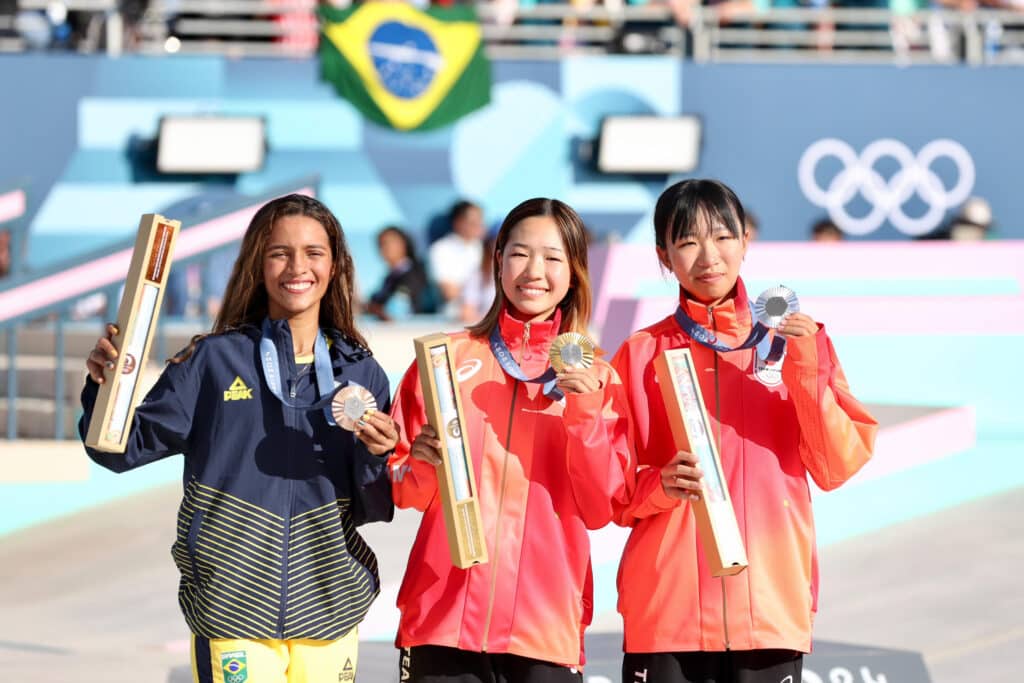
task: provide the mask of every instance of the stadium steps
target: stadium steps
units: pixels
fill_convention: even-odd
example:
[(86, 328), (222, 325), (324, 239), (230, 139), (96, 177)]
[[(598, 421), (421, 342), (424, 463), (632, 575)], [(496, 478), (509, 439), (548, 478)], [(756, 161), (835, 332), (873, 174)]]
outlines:
[[(17, 418), (16, 439), (55, 439), (57, 414), (56, 377), (57, 367), (55, 335), (52, 325), (31, 325), (19, 330), (17, 344), (18, 354), (16, 358), (17, 394), (16, 402)], [(99, 324), (71, 323), (65, 326), (64, 343), (64, 387), (60, 398), (63, 402), (64, 439), (77, 439), (77, 421), (81, 413), (79, 398), (85, 379), (85, 359), (97, 340)], [(5, 335), (0, 335), (0, 400), (0, 436), (7, 436), (7, 422), (10, 407), (8, 397), (8, 360)], [(185, 346), (194, 333), (194, 325), (174, 325), (163, 332), (163, 347), (168, 354)], [(144, 379), (144, 389), (154, 382), (163, 363), (152, 350), (151, 360)]]

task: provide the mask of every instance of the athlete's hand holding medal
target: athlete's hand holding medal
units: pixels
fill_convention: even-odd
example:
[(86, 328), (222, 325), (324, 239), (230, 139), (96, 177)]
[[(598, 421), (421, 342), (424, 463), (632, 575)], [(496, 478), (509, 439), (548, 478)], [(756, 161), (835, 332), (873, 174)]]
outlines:
[[(801, 313), (798, 298), (791, 289), (780, 285), (764, 291), (751, 306), (754, 318), (763, 328), (759, 331), (755, 326), (750, 337), (740, 348), (749, 348), (756, 345), (755, 353), (763, 354), (774, 362), (781, 356), (783, 343), (773, 344), (769, 352), (765, 328), (776, 330), (781, 337), (813, 336), (818, 330), (817, 322), (805, 314)], [(664, 492), (671, 498), (696, 500), (700, 499), (702, 474), (697, 456), (685, 451), (678, 451), (668, 463), (661, 468), (661, 481)], [(701, 329), (691, 320), (679, 315), (683, 327), (694, 340), (717, 351), (728, 351), (733, 350), (719, 344), (707, 329)]]
[(559, 335), (552, 343), (549, 353), (550, 364), (556, 373), (555, 386), (564, 393), (586, 393), (595, 391), (601, 388), (601, 383), (593, 366), (594, 354), (594, 343), (587, 337), (581, 333), (570, 332)]
[(344, 429), (351, 431), (366, 445), (369, 452), (375, 455), (385, 455), (394, 449), (399, 439), (399, 426), (390, 416), (377, 410), (377, 403), (372, 393), (364, 387), (353, 384), (340, 390), (332, 399), (332, 413), (337, 424)]
[(816, 322), (809, 316), (800, 312), (799, 302), (795, 293), (785, 286), (781, 285), (767, 289), (761, 294), (753, 305), (753, 309), (758, 322), (768, 328), (777, 330), (779, 334), (788, 337), (810, 336), (816, 334), (819, 328)]
[[(598, 390), (602, 385), (593, 366), (594, 354), (594, 344), (587, 336), (577, 333), (565, 333), (560, 335), (553, 341), (549, 351), (550, 366), (554, 373), (554, 387), (564, 393), (585, 393)], [(434, 466), (441, 465), (442, 459), (440, 451), (442, 444), (430, 424), (424, 424), (421, 431), (411, 444), (410, 456)], [(549, 381), (543, 376), (532, 381)], [(507, 359), (512, 357), (506, 353)]]

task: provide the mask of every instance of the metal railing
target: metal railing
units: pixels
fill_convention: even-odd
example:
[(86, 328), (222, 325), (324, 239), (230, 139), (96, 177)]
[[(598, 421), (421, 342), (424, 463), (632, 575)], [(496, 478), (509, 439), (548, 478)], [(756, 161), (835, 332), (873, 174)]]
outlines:
[[(724, 15), (719, 7), (693, 7), (688, 24), (680, 28), (668, 6), (615, 4), (584, 7), (566, 2), (519, 7), (504, 0), (476, 4), (488, 55), (499, 59), (556, 59), (569, 55), (620, 52), (690, 55), (698, 62), (936, 63), (999, 64), (1024, 63), (1024, 12), (985, 10), (964, 13), (945, 10), (927, 10), (909, 14), (895, 14), (886, 9), (836, 8), (786, 8)], [(117, 55), (122, 49), (126, 32), (132, 49), (147, 54), (192, 53), (263, 57), (308, 57), (315, 53), (317, 30), (315, 15), (316, 0), (152, 0), (137, 25), (124, 27), (117, 0), (62, 0), (67, 11), (92, 12), (103, 19), (106, 51)], [(53, 0), (18, 0), (19, 10), (40, 12), (55, 5)], [(9, 36), (0, 49), (18, 49), (24, 42)], [(0, 17), (0, 28), (15, 26), (9, 17)]]
[[(19, 333), (30, 325), (44, 326), (53, 331), (55, 418), (54, 439), (65, 439), (65, 410), (67, 401), (65, 382), (65, 349), (66, 329), (77, 303), (96, 294), (105, 296), (105, 312), (102, 319), (96, 318), (96, 331), (103, 320), (115, 320), (122, 287), (135, 238), (133, 234), (96, 252), (34, 272), (25, 272), (0, 281), (0, 334), (6, 342), (7, 386), (7, 439), (15, 439), (18, 434), (18, 352), (39, 353), (39, 349), (19, 349)], [(294, 192), (316, 195), (319, 181), (317, 176), (309, 176), (272, 189), (258, 196), (240, 196), (227, 200), (189, 218), (177, 240), (174, 268), (183, 268), (193, 264), (205, 265), (213, 253), (239, 243), (251, 217), (261, 205), (273, 198)], [(161, 315), (151, 357), (160, 359), (168, 357), (163, 330), (170, 319)], [(97, 272), (93, 265), (102, 259), (109, 259), (112, 255), (125, 257), (123, 272)]]
[(943, 10), (927, 10), (906, 14), (896, 14), (884, 9), (801, 8), (781, 9), (763, 13), (731, 14), (727, 25), (713, 7), (695, 13), (691, 26), (694, 38), (694, 60), (702, 62), (754, 61), (763, 62), (923, 63), (938, 64), (966, 63), (971, 65), (1021, 63), (1021, 47), (1024, 43), (1024, 13), (987, 10), (966, 13)]

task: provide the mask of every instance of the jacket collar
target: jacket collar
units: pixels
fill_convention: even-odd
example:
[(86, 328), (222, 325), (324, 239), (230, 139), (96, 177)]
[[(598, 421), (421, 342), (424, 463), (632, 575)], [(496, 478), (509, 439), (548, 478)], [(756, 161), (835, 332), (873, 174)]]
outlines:
[[(692, 298), (680, 287), (680, 304), (694, 321), (715, 333), (718, 337), (737, 339), (746, 337), (752, 328), (752, 323), (748, 296), (742, 279), (738, 279), (732, 294), (711, 308)], [(714, 318), (712, 323), (712, 310)]]
[[(519, 357), (521, 350), (529, 350), (531, 355), (541, 354), (546, 358), (551, 343), (559, 333), (562, 316), (560, 309), (556, 309), (552, 317), (546, 320), (526, 323), (511, 316), (506, 308), (501, 313), (499, 319), (499, 329), (502, 337), (514, 356)], [(526, 349), (523, 349), (524, 339), (527, 339), (527, 328), (529, 332)]]
[[(371, 351), (346, 337), (338, 330), (331, 328), (321, 330), (327, 338), (333, 367), (340, 367), (351, 364), (372, 356)], [(291, 331), (287, 319), (270, 320), (275, 342), (279, 349), (292, 349)], [(258, 343), (262, 332), (259, 324), (244, 324), (240, 329)], [(291, 358), (292, 354), (288, 353), (284, 357)]]

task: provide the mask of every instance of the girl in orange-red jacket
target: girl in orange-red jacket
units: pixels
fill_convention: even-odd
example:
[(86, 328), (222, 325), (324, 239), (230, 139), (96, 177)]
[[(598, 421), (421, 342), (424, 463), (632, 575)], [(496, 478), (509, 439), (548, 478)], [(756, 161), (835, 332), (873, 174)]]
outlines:
[(600, 528), (613, 519), (613, 503), (626, 504), (627, 478), (635, 468), (629, 461), (629, 423), (623, 386), (610, 366), (598, 358), (589, 369), (566, 369), (547, 385), (534, 381), (549, 369), (548, 349), (558, 333), (586, 331), (591, 305), (584, 226), (572, 208), (554, 199), (532, 199), (513, 208), (501, 227), (495, 243), (495, 299), (484, 319), (466, 332), (453, 335), (455, 361), (481, 510), (489, 562), (464, 570), (452, 566), (437, 482), (440, 443), (426, 421), (417, 369), (411, 366), (400, 384), (393, 407), (393, 417), (403, 426), (402, 437), (391, 460), (394, 499), (397, 506), (424, 511), (398, 598), (401, 615), (398, 637), (402, 681), (542, 683), (581, 681), (583, 631), (591, 619), (592, 587), (587, 529)]
[[(870, 457), (877, 424), (851, 393), (824, 327), (803, 313), (791, 313), (775, 331), (786, 341), (780, 362), (754, 347), (724, 352), (711, 346), (742, 347), (753, 330), (751, 307), (738, 272), (747, 248), (743, 209), (736, 195), (721, 182), (689, 179), (669, 187), (658, 200), (654, 220), (658, 258), (680, 283), (679, 310), (661, 321), (630, 336), (612, 360), (630, 397), (638, 471), (630, 502), (616, 512), (618, 522), (633, 528), (619, 568), (619, 607), (625, 626), (623, 682), (645, 683), (801, 681), (802, 653), (810, 652), (812, 619), (816, 609), (817, 566), (808, 472), (821, 489), (834, 489), (854, 474)], [(699, 543), (691, 501), (701, 494), (700, 473), (695, 455), (676, 451), (652, 362), (664, 349), (691, 349), (750, 566), (738, 575), (713, 579)]]

